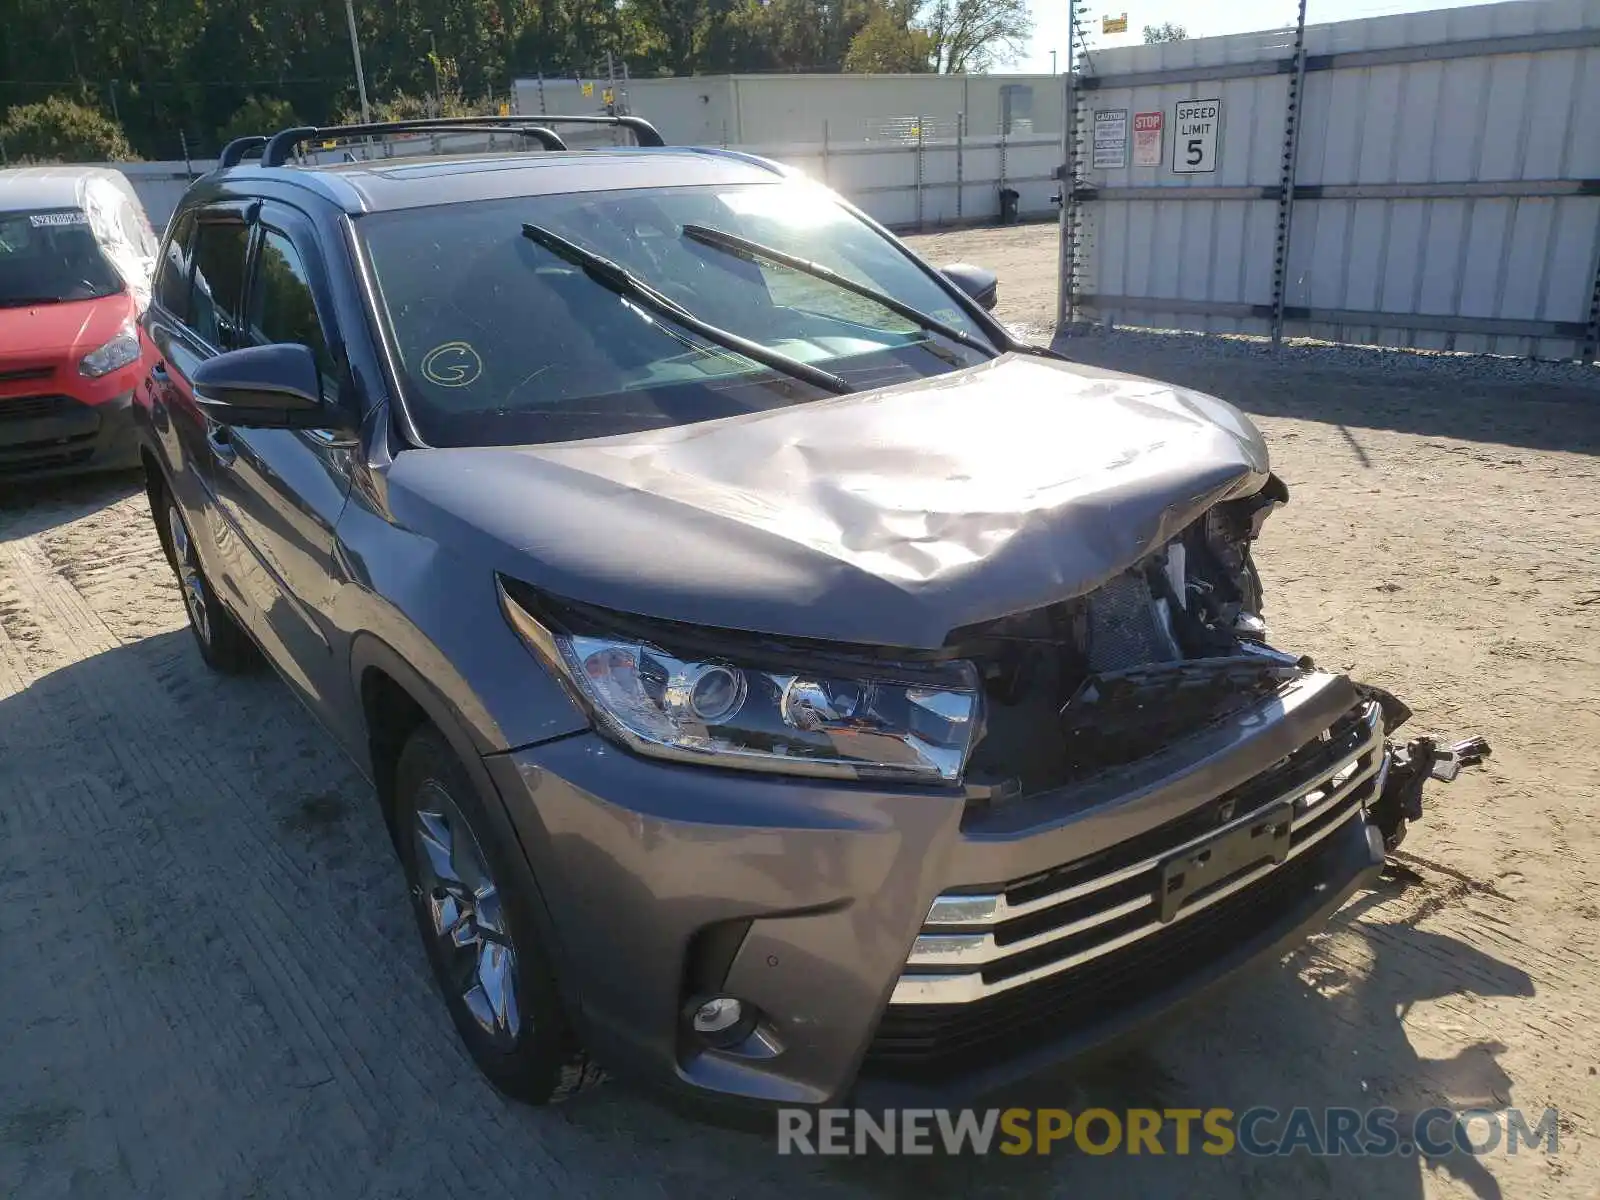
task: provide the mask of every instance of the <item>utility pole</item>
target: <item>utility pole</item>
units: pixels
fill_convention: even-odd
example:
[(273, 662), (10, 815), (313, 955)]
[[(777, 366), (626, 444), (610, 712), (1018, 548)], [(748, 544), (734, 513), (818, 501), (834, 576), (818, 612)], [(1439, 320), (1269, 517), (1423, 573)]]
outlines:
[(345, 0), (345, 5), (362, 115), (363, 123), (371, 124), (371, 113), (365, 81), (353, 4), (353, 0)]
[(430, 56), (433, 67), (435, 82), (435, 102), (437, 110), (436, 115), (444, 115), (442, 111), (442, 85), (440, 61), (437, 50), (436, 38), (432, 28), (425, 30), (430, 40)]
[(1070, 290), (1073, 282), (1070, 269), (1075, 251), (1072, 240), (1076, 233), (1071, 208), (1076, 168), (1074, 158), (1076, 83), (1073, 52), (1076, 21), (1076, 0), (1068, 0), (1067, 69), (1063, 92), (1063, 125), (1060, 174), (1060, 205), (1058, 232), (1058, 290), (1056, 320), (1056, 331), (1058, 335), (1064, 332), (1070, 316), (1072, 304)]

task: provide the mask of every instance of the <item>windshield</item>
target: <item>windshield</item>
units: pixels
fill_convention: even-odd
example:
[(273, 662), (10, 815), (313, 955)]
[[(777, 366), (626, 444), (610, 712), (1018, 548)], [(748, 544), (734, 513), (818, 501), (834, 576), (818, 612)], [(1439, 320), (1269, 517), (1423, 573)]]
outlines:
[[(685, 424), (819, 399), (829, 392), (781, 367), (785, 361), (819, 367), (860, 391), (977, 364), (990, 356), (988, 337), (945, 290), (896, 246), (810, 184), (777, 183), (525, 197), (379, 214), (359, 220), (403, 371), (408, 411), (425, 441), (440, 446), (511, 444), (572, 440)], [(766, 366), (677, 323), (666, 313), (600, 284), (583, 266), (524, 233), (524, 224), (549, 232), (621, 268), (702, 322), (770, 352)], [(780, 264), (744, 257), (684, 235), (684, 225), (719, 230), (828, 268), (948, 327), (942, 333), (835, 283)]]
[(59, 209), (28, 212), (0, 212), (0, 307), (94, 299), (123, 291), (123, 281), (102, 253), (82, 210)]

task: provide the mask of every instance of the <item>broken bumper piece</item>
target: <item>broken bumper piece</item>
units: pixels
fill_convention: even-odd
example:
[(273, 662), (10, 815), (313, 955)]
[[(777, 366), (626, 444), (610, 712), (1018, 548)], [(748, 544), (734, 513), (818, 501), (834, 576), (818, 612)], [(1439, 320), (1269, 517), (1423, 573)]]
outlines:
[[(1424, 786), (1430, 778), (1449, 784), (1457, 777), (1462, 767), (1480, 763), (1492, 753), (1489, 742), (1479, 734), (1446, 746), (1429, 736), (1417, 736), (1402, 745), (1389, 741), (1388, 767), (1379, 796), (1369, 808), (1369, 817), (1381, 834), (1386, 853), (1394, 851), (1404, 840), (1408, 824), (1421, 820), (1423, 814), (1422, 795)], [(1386, 738), (1411, 717), (1411, 710), (1393, 694), (1371, 685), (1360, 685), (1360, 690), (1378, 703), (1383, 713)]]

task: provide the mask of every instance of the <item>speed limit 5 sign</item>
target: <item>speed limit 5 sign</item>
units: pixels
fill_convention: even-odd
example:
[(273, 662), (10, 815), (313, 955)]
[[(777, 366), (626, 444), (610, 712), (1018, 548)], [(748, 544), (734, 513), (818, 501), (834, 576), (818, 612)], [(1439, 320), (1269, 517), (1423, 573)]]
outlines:
[(1217, 144), (1221, 121), (1221, 99), (1179, 101), (1176, 106), (1172, 167), (1173, 173), (1207, 173), (1216, 171)]

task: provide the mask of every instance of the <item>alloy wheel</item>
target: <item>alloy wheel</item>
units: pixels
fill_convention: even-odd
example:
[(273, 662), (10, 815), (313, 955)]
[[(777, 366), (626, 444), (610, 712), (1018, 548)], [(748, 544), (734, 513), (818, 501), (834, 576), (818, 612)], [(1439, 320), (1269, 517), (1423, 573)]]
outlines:
[(168, 518), (170, 539), (185, 606), (191, 622), (202, 642), (210, 644), (211, 636), (204, 579), (201, 573), (196, 554), (185, 524), (175, 504), (168, 504)]
[(414, 844), (419, 896), (428, 913), (449, 982), (472, 1017), (498, 1050), (509, 1051), (516, 1045), (524, 1024), (516, 989), (517, 956), (505, 923), (501, 897), (474, 833), (444, 788), (429, 782), (418, 798), (412, 832)]

